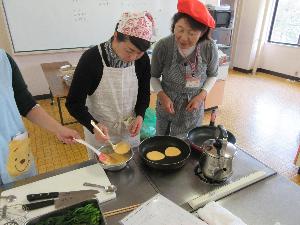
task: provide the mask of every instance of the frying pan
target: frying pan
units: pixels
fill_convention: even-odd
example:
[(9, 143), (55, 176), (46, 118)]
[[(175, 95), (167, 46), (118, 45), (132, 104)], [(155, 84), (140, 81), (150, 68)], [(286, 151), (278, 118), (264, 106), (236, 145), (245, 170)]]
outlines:
[[(181, 168), (189, 157), (191, 152), (189, 145), (184, 141), (178, 138), (171, 136), (155, 136), (146, 139), (140, 143), (139, 148), (139, 153), (141, 158), (146, 165), (155, 169), (168, 170)], [(168, 147), (176, 147), (180, 149), (181, 150), (181, 154), (177, 156), (173, 157), (168, 157), (167, 155), (164, 159), (156, 161), (149, 160), (146, 156), (147, 153), (153, 151), (158, 151), (164, 154), (165, 150)]]
[[(187, 137), (192, 148), (192, 149), (197, 151), (198, 152), (202, 153), (203, 151), (202, 145), (206, 140), (211, 139), (224, 138), (221, 136), (224, 136), (221, 131), (220, 124), (218, 127), (212, 126), (202, 126), (194, 128), (193, 129), (189, 131)], [(228, 135), (227, 139), (229, 143), (235, 144), (236, 143), (236, 139), (234, 135), (229, 131), (227, 131), (227, 135)]]

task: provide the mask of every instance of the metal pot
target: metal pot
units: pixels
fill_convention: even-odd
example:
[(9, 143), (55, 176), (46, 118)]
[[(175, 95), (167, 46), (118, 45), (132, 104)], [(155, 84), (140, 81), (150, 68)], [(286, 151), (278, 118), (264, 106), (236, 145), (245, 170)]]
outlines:
[(229, 142), (225, 139), (210, 139), (205, 141), (203, 145), (203, 149), (204, 151), (199, 161), (199, 166), (203, 174), (203, 176), (211, 180), (220, 182), (225, 180), (231, 176), (233, 172), (232, 169), (232, 164), (234, 157), (237, 152), (237, 149), (235, 145)]
[[(127, 160), (121, 163), (117, 164), (107, 165), (103, 163), (98, 160), (99, 164), (101, 165), (103, 169), (110, 171), (118, 171), (124, 169), (132, 158), (134, 154), (133, 149), (132, 151), (132, 147), (129, 152), (121, 156), (123, 156), (127, 158)], [(114, 153), (114, 150), (113, 150), (111, 145), (107, 145), (99, 148), (98, 150), (106, 154), (110, 155)], [(98, 158), (97, 156), (96, 158)]]

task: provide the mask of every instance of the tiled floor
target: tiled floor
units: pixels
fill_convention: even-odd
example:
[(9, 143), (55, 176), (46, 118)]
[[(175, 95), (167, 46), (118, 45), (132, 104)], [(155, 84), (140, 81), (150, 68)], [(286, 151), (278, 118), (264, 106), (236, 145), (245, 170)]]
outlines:
[[(283, 175), (292, 179), (300, 184), (300, 176), (296, 176), (297, 168), (293, 164), (293, 160), (297, 150), (300, 140), (300, 83), (259, 73), (260, 74), (254, 76), (232, 71), (226, 83), (224, 101), (222, 106), (218, 108), (217, 124), (222, 124), (229, 130), (234, 133), (237, 139), (237, 144), (249, 153), (274, 169)], [(32, 124), (25, 121), (27, 127), (31, 135), (33, 149), (36, 160), (39, 173), (47, 172), (58, 168), (63, 167), (87, 160), (87, 156), (85, 152), (85, 148), (78, 144), (72, 145), (65, 145), (59, 142), (54, 136)], [(39, 102), (49, 113), (59, 120), (56, 102), (52, 107), (49, 100), (44, 100)], [(77, 130), (82, 134), (82, 128), (79, 124), (67, 125)], [(64, 109), (64, 116), (68, 122), (73, 120)], [(209, 112), (206, 112), (204, 124), (207, 124), (209, 120)], [(152, 100), (151, 105), (154, 104), (155, 96)]]

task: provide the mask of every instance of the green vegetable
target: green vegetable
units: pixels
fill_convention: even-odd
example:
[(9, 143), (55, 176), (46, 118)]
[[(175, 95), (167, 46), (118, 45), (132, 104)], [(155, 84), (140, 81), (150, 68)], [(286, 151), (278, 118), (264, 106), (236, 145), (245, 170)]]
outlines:
[(102, 216), (101, 212), (100, 211), (97, 207), (90, 203), (82, 207), (77, 208), (72, 210), (68, 210), (63, 213), (63, 215), (59, 216), (54, 216), (38, 222), (36, 225), (99, 225), (100, 220)]

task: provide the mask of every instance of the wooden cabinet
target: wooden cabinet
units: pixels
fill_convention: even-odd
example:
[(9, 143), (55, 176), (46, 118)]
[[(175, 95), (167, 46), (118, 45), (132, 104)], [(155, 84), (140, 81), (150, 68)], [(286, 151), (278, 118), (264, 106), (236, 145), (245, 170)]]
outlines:
[(217, 107), (221, 105), (223, 101), (224, 96), (225, 80), (217, 80), (214, 86), (209, 93), (206, 98), (205, 103), (205, 109), (208, 109)]

